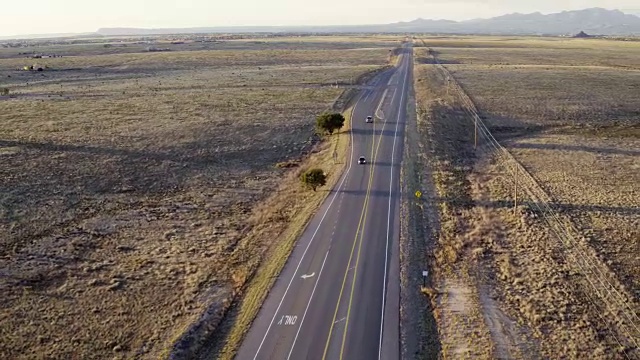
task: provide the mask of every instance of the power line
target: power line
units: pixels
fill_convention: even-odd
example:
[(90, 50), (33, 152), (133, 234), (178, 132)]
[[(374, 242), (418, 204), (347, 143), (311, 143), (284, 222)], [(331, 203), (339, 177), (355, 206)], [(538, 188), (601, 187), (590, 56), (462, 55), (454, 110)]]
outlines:
[[(485, 140), (485, 144), (493, 149), (507, 171), (513, 175), (512, 180), (514, 187), (514, 196), (516, 207), (519, 188), (528, 194), (531, 200), (530, 205), (536, 207), (547, 225), (564, 250), (562, 255), (567, 264), (573, 264), (581, 271), (584, 278), (605, 308), (616, 319), (606, 319), (597, 311), (598, 315), (604, 322), (614, 326), (631, 343), (638, 349), (638, 338), (640, 338), (640, 331), (637, 324), (640, 320), (629, 304), (628, 296), (618, 291), (618, 285), (616, 279), (612, 278), (611, 271), (601, 263), (590, 247), (586, 246), (576, 239), (572, 233), (580, 233), (572, 225), (570, 219), (563, 219), (553, 208), (550, 203), (553, 199), (541, 187), (535, 179), (515, 158), (511, 153), (498, 142), (480, 116), (474, 103), (447, 68), (441, 64), (432, 50), (428, 47), (428, 53), (432, 57), (434, 65), (442, 74), (446, 82), (448, 95), (449, 88), (453, 86), (453, 92), (460, 101), (464, 111), (471, 118), (474, 125), (474, 146), (477, 145), (477, 138), (478, 134)], [(599, 310), (603, 307), (597, 304), (593, 297), (585, 291), (590, 303)], [(623, 345), (610, 328), (607, 328), (616, 342)], [(506, 165), (513, 162), (513, 167)], [(422, 41), (426, 48), (426, 43)]]

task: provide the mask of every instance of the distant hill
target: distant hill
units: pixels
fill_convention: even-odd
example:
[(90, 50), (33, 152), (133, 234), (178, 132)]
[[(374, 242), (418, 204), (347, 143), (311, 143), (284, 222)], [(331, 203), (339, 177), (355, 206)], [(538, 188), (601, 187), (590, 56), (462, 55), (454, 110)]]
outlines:
[[(629, 10), (625, 13), (618, 10), (609, 10), (601, 8), (591, 8), (586, 10), (566, 11), (546, 15), (539, 13), (523, 14), (517, 13), (500, 16), (488, 19), (477, 19), (459, 22), (448, 20), (432, 20), (419, 18), (413, 21), (384, 24), (346, 26), (252, 26), (228, 27), (172, 28), (151, 29), (131, 28), (102, 28), (93, 34), (81, 34), (85, 36), (97, 35), (106, 36), (175, 34), (208, 33), (281, 33), (285, 32), (300, 33), (373, 32), (412, 32), (423, 33), (468, 34), (523, 35), (563, 35), (572, 36), (582, 31), (591, 35), (611, 35), (640, 36), (640, 17), (629, 14), (639, 10)], [(71, 36), (72, 34), (0, 37), (0, 39), (14, 39), (25, 38)]]
[(68, 38), (72, 37), (74, 38), (83, 37), (100, 36), (96, 33), (59, 33), (55, 34), (38, 34), (20, 35), (4, 36), (0, 36), (0, 40), (9, 40), (32, 39), (43, 39), (64, 38)]
[(624, 13), (618, 10), (610, 10), (599, 8), (591, 8), (586, 10), (568, 11), (545, 15), (540, 13), (522, 14), (517, 13), (500, 16), (488, 19), (477, 19), (459, 22), (447, 20), (439, 20), (417, 19), (412, 21), (387, 24), (344, 26), (294, 26), (274, 27), (264, 26), (192, 28), (182, 29), (147, 29), (125, 28), (107, 28), (99, 29), (98, 33), (106, 36), (129, 35), (176, 34), (187, 33), (227, 33), (250, 32), (402, 32), (417, 32), (473, 34), (520, 35), (575, 35), (581, 31), (595, 35), (640, 35), (640, 17)]
[(581, 32), (573, 36), (575, 38), (588, 38), (592, 37), (592, 36), (585, 33), (586, 32), (581, 31)]
[(622, 9), (621, 11), (626, 14), (630, 14), (632, 15), (639, 16), (640, 18), (640, 9)]
[(596, 35), (640, 35), (640, 17), (623, 13), (618, 10), (608, 10), (600, 8), (593, 8), (577, 11), (567, 11), (546, 15), (540, 13), (524, 14), (510, 14), (489, 19), (462, 22), (457, 24), (461, 31), (503, 34), (538, 34), (561, 35), (572, 35), (581, 31)]

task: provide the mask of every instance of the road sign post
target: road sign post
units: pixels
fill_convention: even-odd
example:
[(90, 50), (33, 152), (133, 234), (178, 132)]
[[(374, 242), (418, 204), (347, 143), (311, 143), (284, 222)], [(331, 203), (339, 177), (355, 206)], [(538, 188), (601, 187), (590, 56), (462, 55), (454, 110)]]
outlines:
[(422, 273), (423, 277), (423, 287), (426, 287), (426, 281), (428, 274), (428, 270), (424, 270)]

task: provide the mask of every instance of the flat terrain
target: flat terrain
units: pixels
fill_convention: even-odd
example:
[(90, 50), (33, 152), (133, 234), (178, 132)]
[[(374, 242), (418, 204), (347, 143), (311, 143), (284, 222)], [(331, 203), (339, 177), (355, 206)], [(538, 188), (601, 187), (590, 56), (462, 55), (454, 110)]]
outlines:
[[(298, 241), (290, 259), (272, 289), (237, 354), (237, 359), (312, 359), (327, 358), (372, 359), (379, 358), (392, 360), (399, 358), (399, 239), (399, 165), (401, 160), (408, 89), (411, 84), (412, 48), (405, 45), (395, 66), (374, 78), (368, 90), (361, 93), (353, 108), (353, 121), (350, 128), (351, 144), (345, 172)], [(366, 156), (366, 164), (360, 164), (357, 160), (360, 155)], [(372, 123), (364, 122), (365, 117), (376, 114)]]
[[(203, 49), (201, 43), (152, 46), (175, 48), (165, 52), (149, 52), (146, 45), (133, 49), (102, 44), (45, 44), (35, 47), (0, 49), (0, 88), (9, 88), (10, 96), (0, 96), (0, 256), (0, 357), (17, 359), (44, 356), (49, 358), (162, 357), (197, 319), (220, 316), (237, 297), (283, 226), (296, 209), (293, 205), (273, 215), (270, 208), (256, 206), (287, 181), (297, 187), (296, 171), (279, 166), (298, 160), (317, 146), (312, 126), (315, 115), (330, 108), (344, 89), (335, 86), (358, 81), (361, 75), (386, 65), (389, 52), (400, 41), (382, 38), (319, 40), (289, 38), (270, 42), (217, 42), (213, 48)], [(27, 58), (19, 52), (56, 53), (64, 57), (41, 59)], [(276, 236), (247, 236), (272, 225)], [(22, 71), (23, 66), (42, 67), (44, 71)]]
[[(477, 65), (478, 59), (467, 60), (460, 50), (441, 50), (443, 58), (450, 56), (465, 64), (447, 66), (454, 76), (471, 96), (494, 133), (506, 140), (512, 136), (524, 135), (505, 144), (548, 192), (577, 216), (592, 218), (596, 224), (583, 224), (585, 230), (592, 229), (616, 238), (605, 250), (609, 255), (605, 260), (626, 262), (627, 266), (619, 267), (620, 276), (630, 282), (636, 281), (631, 290), (640, 297), (639, 273), (628, 273), (640, 268), (640, 262), (629, 262), (640, 249), (638, 226), (638, 206), (640, 174), (638, 158), (640, 146), (640, 121), (638, 91), (640, 87), (640, 64), (634, 60), (640, 57), (640, 44), (611, 41), (547, 41), (523, 40), (516, 56), (508, 50), (495, 49), (479, 49), (498, 54), (504, 66), (492, 65), (493, 59), (479, 55), (484, 63)], [(617, 216), (625, 225), (621, 228), (598, 216)], [(550, 43), (550, 62), (543, 55), (538, 47)], [(548, 129), (543, 134), (519, 132), (521, 127), (539, 130)], [(605, 231), (614, 228), (621, 234), (613, 235), (616, 231)], [(620, 247), (620, 251), (610, 252), (614, 247)], [(476, 49), (466, 51), (476, 55)]]
[[(444, 355), (466, 354), (483, 358), (507, 356), (523, 358), (556, 357), (560, 354), (570, 357), (629, 358), (638, 357), (638, 311), (640, 264), (639, 208), (640, 186), (638, 90), (640, 86), (640, 44), (604, 40), (443, 37), (424, 39), (426, 45), (470, 97), (489, 130), (513, 157), (506, 158), (479, 133), (479, 149), (474, 151), (474, 131), (470, 108), (455, 92), (452, 84), (447, 92), (446, 77), (425, 48), (416, 49), (416, 87), (421, 128), (436, 190), (434, 194), (441, 224), (435, 252), (430, 261), (436, 271), (434, 286), (426, 292), (434, 300)], [(515, 164), (519, 164), (519, 207), (513, 212)]]

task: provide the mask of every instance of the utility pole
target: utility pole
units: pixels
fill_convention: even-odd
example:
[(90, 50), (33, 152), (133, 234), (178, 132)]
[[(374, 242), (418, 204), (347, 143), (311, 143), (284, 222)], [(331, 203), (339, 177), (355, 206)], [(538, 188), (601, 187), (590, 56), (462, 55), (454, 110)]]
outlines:
[(514, 180), (514, 213), (517, 212), (518, 200), (518, 165), (516, 161), (515, 165)]
[(478, 149), (477, 148), (477, 141), (478, 123), (478, 117), (476, 116), (474, 116), (474, 150)]

